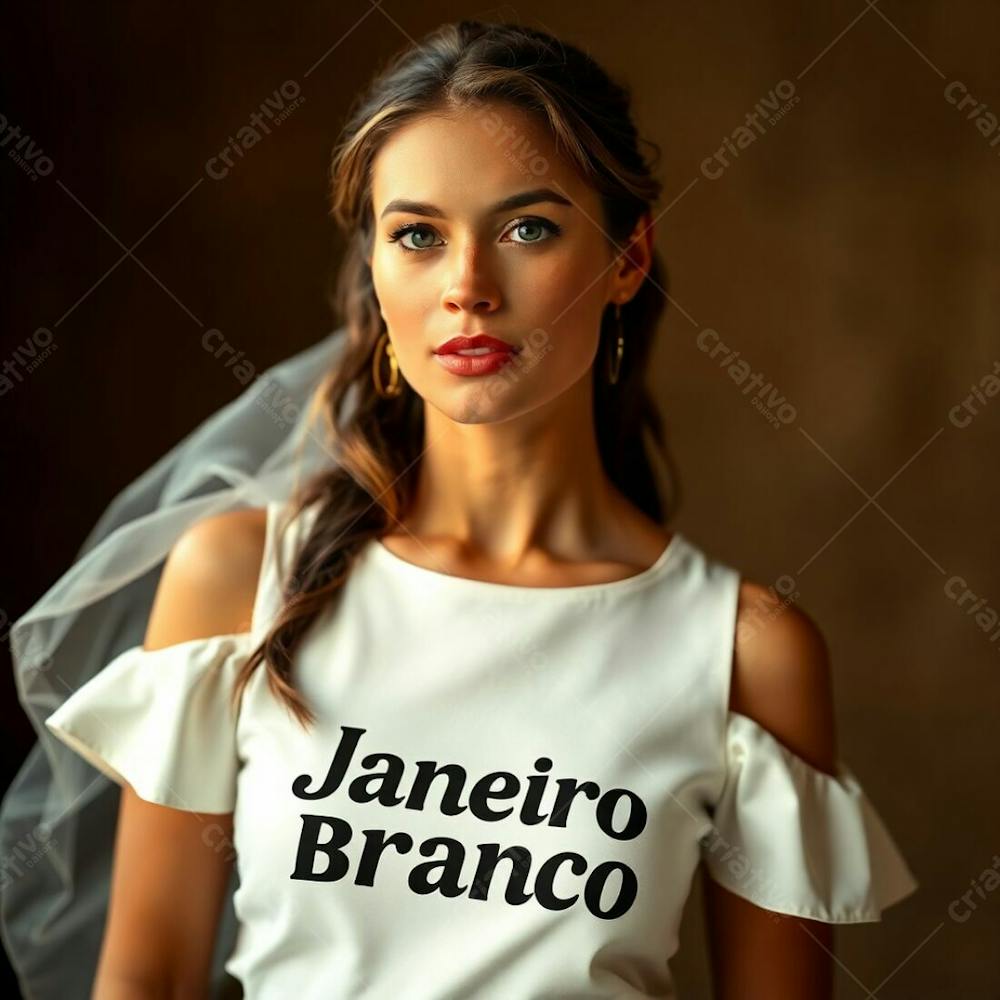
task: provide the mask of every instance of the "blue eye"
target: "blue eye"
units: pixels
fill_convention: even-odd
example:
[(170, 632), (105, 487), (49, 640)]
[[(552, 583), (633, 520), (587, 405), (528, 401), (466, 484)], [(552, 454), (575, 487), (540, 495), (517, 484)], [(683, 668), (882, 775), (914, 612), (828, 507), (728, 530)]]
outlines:
[(401, 249), (405, 251), (412, 252), (428, 249), (430, 247), (410, 246), (402, 242), (402, 238), (412, 233), (416, 234), (435, 233), (431, 226), (420, 224), (408, 224), (398, 228), (391, 233), (389, 237), (389, 242), (395, 242), (399, 241)]
[(514, 232), (526, 229), (535, 229), (549, 232), (552, 236), (525, 240), (518, 240), (512, 242), (534, 243), (543, 242), (548, 238), (561, 234), (561, 228), (557, 224), (541, 219), (536, 219), (532, 218), (519, 221), (514, 224), (508, 232)]
[[(432, 226), (420, 223), (409, 223), (399, 227), (391, 232), (388, 237), (388, 242), (398, 242), (401, 249), (408, 253), (422, 252), (444, 244), (432, 242), (422, 246), (409, 245), (402, 240), (412, 233), (415, 240), (424, 239), (428, 234), (432, 238), (436, 231)], [(562, 227), (552, 221), (540, 218), (525, 218), (514, 222), (505, 233), (527, 230), (539, 230), (548, 232), (550, 236), (507, 241), (521, 245), (529, 245), (542, 242), (562, 233)]]

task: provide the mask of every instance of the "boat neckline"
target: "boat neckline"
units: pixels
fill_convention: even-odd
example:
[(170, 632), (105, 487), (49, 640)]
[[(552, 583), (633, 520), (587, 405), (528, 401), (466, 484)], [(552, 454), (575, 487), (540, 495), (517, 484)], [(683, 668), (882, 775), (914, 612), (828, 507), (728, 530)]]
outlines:
[(428, 568), (409, 561), (389, 549), (380, 538), (372, 538), (369, 549), (375, 559), (417, 579), (468, 590), (497, 595), (537, 598), (576, 596), (582, 597), (631, 591), (645, 586), (662, 576), (673, 563), (675, 554), (684, 543), (682, 532), (674, 531), (655, 561), (639, 573), (616, 580), (585, 584), (550, 587), (546, 586), (535, 587), (475, 579)]

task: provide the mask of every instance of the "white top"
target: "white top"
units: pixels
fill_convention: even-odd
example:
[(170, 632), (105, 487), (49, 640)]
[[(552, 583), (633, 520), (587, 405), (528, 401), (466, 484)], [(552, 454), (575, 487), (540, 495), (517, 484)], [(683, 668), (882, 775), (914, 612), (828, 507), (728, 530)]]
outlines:
[[(251, 630), (151, 650), (136, 646), (120, 654), (45, 720), (49, 729), (116, 782), (128, 781), (144, 799), (189, 811), (234, 812), (239, 938), (225, 968), (241, 981), (248, 1000), (374, 998), (676, 997), (667, 961), (677, 949), (680, 920), (699, 860), (728, 889), (770, 910), (838, 924), (880, 920), (881, 911), (911, 893), (918, 885), (855, 777), (842, 761), (834, 778), (812, 767), (754, 721), (728, 709), (739, 575), (676, 532), (655, 565), (626, 580), (584, 586), (533, 588), (470, 580), (415, 566), (375, 541), (364, 549), (335, 605), (317, 620), (297, 654), (295, 682), (319, 720), (307, 733), (269, 690), (263, 665), (256, 670), (235, 719), (228, 706), (232, 679), (265, 633), (278, 608), (275, 531), (282, 504), (268, 506), (268, 540)], [(299, 534), (314, 513), (307, 510), (285, 537), (285, 566)]]

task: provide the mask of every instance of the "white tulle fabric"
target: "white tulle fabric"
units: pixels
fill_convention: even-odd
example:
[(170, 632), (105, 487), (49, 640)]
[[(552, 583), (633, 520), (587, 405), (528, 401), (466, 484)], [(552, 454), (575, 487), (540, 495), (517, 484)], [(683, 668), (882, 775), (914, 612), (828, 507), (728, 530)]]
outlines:
[(179, 809), (210, 813), (229, 813), (235, 809), (237, 769), (236, 726), (238, 711), (233, 707), (231, 694), (238, 670), (256, 647), (256, 637), (247, 631), (191, 640), (152, 650), (137, 646), (123, 652), (60, 706), (44, 724), (93, 766), (119, 784), (127, 781), (142, 799)]
[[(112, 500), (84, 542), (73, 564), (11, 628), (9, 635), (19, 700), (39, 737), (0, 805), (0, 849), (5, 859), (5, 877), (0, 882), (0, 933), (24, 994), (38, 1000), (90, 996), (106, 912), (118, 803), (118, 785), (109, 771), (96, 775), (90, 762), (43, 723), (95, 676), (103, 689), (110, 664), (130, 684), (122, 690), (121, 709), (153, 677), (139, 652), (163, 563), (173, 544), (189, 526), (208, 515), (288, 498), (300, 482), (338, 460), (318, 433), (312, 408), (319, 383), (341, 357), (348, 333), (342, 326), (313, 346), (259, 373), (233, 401), (211, 415)], [(215, 996), (233, 985), (223, 968), (238, 931), (231, 900), (236, 883), (235, 873), (221, 921), (211, 977)], [(102, 742), (101, 732), (76, 714), (76, 705), (60, 717), (125, 766), (118, 744)], [(185, 693), (179, 674), (173, 698), (190, 698), (197, 711), (214, 713), (206, 682)], [(200, 805), (217, 808), (230, 800), (216, 791), (198, 793)], [(167, 652), (153, 659), (174, 666), (177, 657)], [(157, 780), (151, 771), (136, 778), (145, 782)], [(148, 755), (161, 760), (161, 747)], [(186, 669), (205, 664), (198, 658)]]
[(703, 839), (702, 856), (711, 877), (736, 894), (768, 910), (833, 923), (880, 921), (882, 911), (915, 890), (919, 886), (851, 769), (840, 759), (834, 776), (817, 769), (790, 750), (753, 719), (730, 710), (726, 730), (726, 779), (713, 816), (714, 830)]

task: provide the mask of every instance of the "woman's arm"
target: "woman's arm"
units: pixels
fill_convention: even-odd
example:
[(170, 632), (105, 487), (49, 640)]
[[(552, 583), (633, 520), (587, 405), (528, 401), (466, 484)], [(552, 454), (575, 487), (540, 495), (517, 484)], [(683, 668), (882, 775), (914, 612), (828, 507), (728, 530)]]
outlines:
[[(209, 995), (209, 975), (219, 919), (234, 860), (232, 814), (203, 814), (172, 808), (143, 800), (127, 784), (121, 791), (107, 921), (91, 1000), (171, 1000), (182, 997), (198, 1000)], [(249, 627), (263, 552), (266, 511), (254, 509), (230, 512), (205, 519), (190, 527), (172, 548), (162, 572), (143, 643), (150, 650), (216, 634), (244, 631)], [(148, 753), (158, 753), (152, 741)]]
[[(741, 586), (729, 708), (757, 721), (796, 754), (818, 769), (832, 775), (837, 757), (831, 675), (828, 652), (822, 634), (809, 617), (794, 605), (783, 609), (766, 588), (745, 580)], [(703, 866), (702, 875), (709, 946), (712, 961), (716, 1000), (831, 1000), (833, 985), (833, 926), (827, 923), (778, 914), (759, 907), (727, 890), (709, 877)]]

